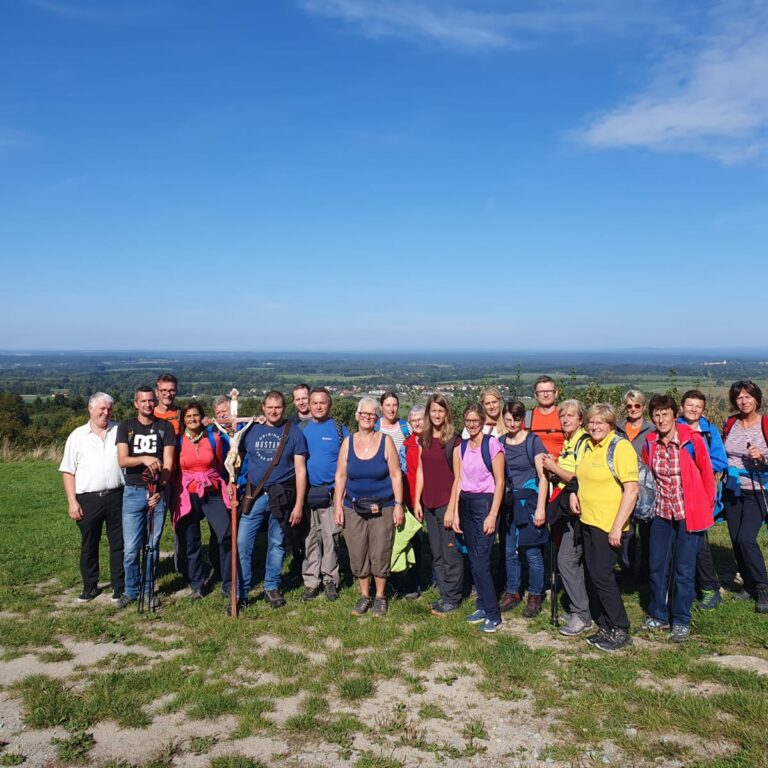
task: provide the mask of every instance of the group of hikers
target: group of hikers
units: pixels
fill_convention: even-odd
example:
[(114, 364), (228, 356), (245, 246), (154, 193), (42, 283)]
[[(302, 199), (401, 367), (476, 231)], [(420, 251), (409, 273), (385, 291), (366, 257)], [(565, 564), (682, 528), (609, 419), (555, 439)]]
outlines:
[[(428, 607), (436, 617), (452, 615), (470, 593), (477, 603), (465, 620), (487, 634), (499, 630), (503, 614), (524, 602), (522, 616), (537, 617), (545, 597), (545, 551), (551, 551), (552, 603), (560, 607), (555, 588), (561, 585), (565, 607), (557, 626), (563, 636), (580, 637), (601, 650), (616, 651), (632, 643), (619, 582), (622, 573), (649, 585), (648, 615), (639, 630), (669, 633), (673, 643), (688, 640), (694, 601), (703, 610), (716, 609), (723, 596), (706, 534), (718, 518), (725, 518), (744, 589), (733, 598), (754, 599), (758, 613), (768, 613), (768, 575), (757, 537), (767, 512), (768, 417), (761, 416), (762, 392), (752, 380), (735, 381), (727, 393), (732, 412), (721, 432), (705, 418), (706, 396), (690, 389), (680, 399), (630, 390), (623, 397), (624, 415), (605, 402), (586, 408), (578, 399), (559, 400), (555, 379), (540, 375), (533, 384), (536, 405), (528, 411), (521, 400), (504, 401), (498, 389), (489, 386), (457, 416), (447, 398), (437, 392), (400, 419), (398, 395), (392, 392), (358, 401), (353, 434), (332, 417), (329, 390), (300, 383), (292, 392), (295, 415), (285, 418), (286, 398), (279, 390), (266, 392), (259, 419), (237, 418), (236, 394), (214, 398), (211, 418), (197, 400), (176, 406), (177, 378), (167, 373), (135, 392), (135, 417), (119, 423), (111, 421), (113, 398), (100, 391), (88, 400), (89, 422), (70, 433), (60, 467), (71, 516), (81, 529), (82, 603), (99, 596), (99, 543), (105, 523), (109, 542), (112, 600), (122, 609), (134, 603), (154, 611), (159, 604), (155, 583), (160, 539), (168, 509), (174, 526), (175, 564), (196, 600), (206, 591), (201, 522), (207, 519), (211, 532), (209, 560), (234, 615), (246, 609), (254, 583), (255, 539), (266, 528), (266, 558), (262, 597), (274, 609), (286, 605), (281, 587), (286, 550), (292, 550), (292, 569), (303, 581), (301, 600), (337, 600), (343, 583), (340, 562), (348, 566), (360, 592), (352, 614), (385, 616), (391, 595), (419, 598), (426, 538), (431, 556), (431, 579), (440, 597)], [(500, 547), (495, 570), (491, 555), (496, 540)]]

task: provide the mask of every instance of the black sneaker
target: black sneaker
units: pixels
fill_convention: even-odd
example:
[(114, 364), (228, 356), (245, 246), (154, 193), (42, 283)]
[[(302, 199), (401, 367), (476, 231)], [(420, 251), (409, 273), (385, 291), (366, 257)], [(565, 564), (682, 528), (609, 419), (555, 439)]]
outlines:
[(330, 581), (325, 586), (325, 595), (327, 600), (331, 601), (335, 601), (339, 599), (339, 595), (338, 590), (334, 582)]
[(609, 635), (609, 631), (599, 626), (597, 632), (594, 633), (586, 637), (586, 642), (591, 645), (596, 646), (598, 642), (602, 640), (605, 637)]
[(266, 590), (265, 588), (264, 593), (265, 599), (272, 608), (280, 608), (286, 605), (286, 601), (279, 589)]
[(111, 598), (110, 598), (112, 603), (119, 603), (120, 599), (122, 595), (122, 591), (117, 589), (113, 591)]
[(761, 613), (768, 613), (768, 587), (764, 585), (757, 585), (756, 608), (756, 612)]
[(606, 652), (613, 652), (632, 645), (632, 640), (627, 631), (619, 628), (612, 628), (610, 631), (594, 644), (595, 647)]
[(305, 587), (300, 599), (305, 602), (308, 602), (318, 597), (322, 589), (318, 586), (319, 587)]
[(91, 601), (101, 594), (101, 590), (96, 586), (86, 586), (81, 593), (77, 598), (77, 602), (82, 603), (86, 603)]

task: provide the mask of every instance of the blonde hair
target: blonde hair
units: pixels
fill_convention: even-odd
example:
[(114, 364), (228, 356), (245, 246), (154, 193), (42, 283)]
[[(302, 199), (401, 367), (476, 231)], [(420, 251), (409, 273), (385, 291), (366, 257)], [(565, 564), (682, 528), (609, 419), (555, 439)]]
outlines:
[(616, 412), (612, 405), (605, 403), (597, 403), (592, 405), (587, 412), (587, 421), (597, 418), (604, 421), (610, 425), (612, 429), (616, 427)]

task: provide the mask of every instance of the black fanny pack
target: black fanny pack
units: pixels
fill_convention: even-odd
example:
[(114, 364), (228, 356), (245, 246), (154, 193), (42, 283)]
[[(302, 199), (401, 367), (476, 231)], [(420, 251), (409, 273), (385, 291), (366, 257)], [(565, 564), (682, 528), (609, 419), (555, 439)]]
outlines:
[(307, 493), (306, 504), (313, 509), (331, 507), (333, 502), (333, 487), (327, 484), (316, 486), (310, 486)]
[(356, 513), (363, 517), (371, 517), (381, 515), (385, 506), (392, 504), (393, 499), (368, 498), (364, 497), (353, 499), (347, 496), (345, 500), (348, 506), (351, 506)]

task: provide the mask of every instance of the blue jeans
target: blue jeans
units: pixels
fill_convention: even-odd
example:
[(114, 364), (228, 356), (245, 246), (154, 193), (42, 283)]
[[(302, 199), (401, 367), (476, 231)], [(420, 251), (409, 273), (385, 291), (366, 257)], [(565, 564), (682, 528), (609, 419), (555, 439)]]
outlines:
[(486, 535), (483, 530), (483, 524), (488, 514), (493, 498), (492, 494), (472, 494), (461, 492), (459, 506), (460, 522), (468, 552), (473, 581), (477, 591), (477, 608), (484, 611), (488, 620), (499, 622), (501, 618), (496, 591), (491, 573), (491, 549), (496, 537), (496, 530), (490, 535)]
[(519, 530), (513, 523), (510, 527), (505, 538), (506, 584), (505, 590), (510, 593), (520, 593), (522, 568), (519, 554), (524, 554), (527, 560), (529, 572), (528, 577), (528, 594), (541, 596), (544, 592), (544, 567), (543, 546), (518, 547)]
[[(147, 487), (132, 486), (126, 485), (123, 494), (122, 519), (124, 546), (125, 595), (132, 598), (138, 598), (140, 588), (141, 552), (145, 545), (148, 533)], [(166, 509), (165, 502), (162, 498), (153, 511), (153, 535), (151, 545), (152, 555), (153, 575), (156, 579), (159, 558), (159, 544), (164, 525)], [(149, 567), (146, 575), (148, 584), (150, 580)]]
[(266, 518), (268, 518), (268, 543), (264, 583), (264, 590), (279, 590), (285, 551), (285, 537), (281, 522), (270, 514), (268, 494), (264, 493), (257, 498), (249, 515), (240, 517), (237, 534), (238, 578), (237, 597), (247, 596), (252, 586), (252, 561), (256, 537)]
[[(669, 621), (668, 602), (668, 594), (670, 570), (674, 568), (675, 589), (672, 598), (672, 620), (673, 624), (689, 625), (691, 621), (691, 608), (695, 595), (695, 576), (696, 558), (704, 535), (703, 532), (689, 533), (686, 529), (685, 520), (666, 520), (657, 516), (650, 521), (650, 549), (649, 570), (650, 592), (649, 615), (664, 622)], [(676, 550), (673, 563), (673, 546)]]

